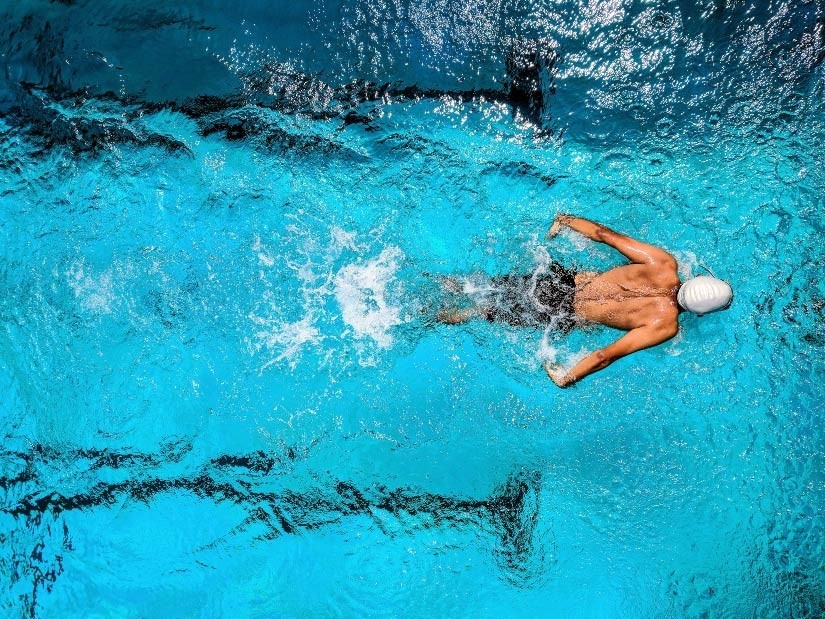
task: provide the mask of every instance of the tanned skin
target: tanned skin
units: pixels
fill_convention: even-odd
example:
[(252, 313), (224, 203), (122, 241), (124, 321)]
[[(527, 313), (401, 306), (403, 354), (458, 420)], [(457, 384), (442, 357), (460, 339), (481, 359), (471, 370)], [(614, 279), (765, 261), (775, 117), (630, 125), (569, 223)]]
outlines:
[[(625, 335), (611, 344), (588, 355), (568, 371), (553, 363), (545, 363), (544, 368), (549, 377), (560, 387), (566, 387), (608, 366), (620, 358), (640, 350), (655, 346), (674, 337), (678, 331), (678, 314), (677, 293), (680, 285), (676, 259), (666, 251), (616, 232), (600, 224), (578, 217), (560, 214), (556, 217), (547, 235), (554, 238), (565, 226), (594, 241), (610, 245), (632, 262), (603, 273), (587, 272), (577, 274), (574, 301), (575, 314), (586, 321), (626, 331)], [(484, 307), (460, 312), (449, 312), (437, 318), (443, 322), (456, 324), (483, 313)]]
[(673, 256), (660, 248), (642, 242), (585, 219), (568, 215), (557, 215), (548, 233), (548, 237), (553, 237), (566, 227), (579, 233), (594, 241), (607, 244), (622, 253), (631, 263), (610, 270), (604, 273), (582, 273), (577, 275), (574, 308), (576, 315), (588, 321), (627, 331), (625, 335), (611, 344), (590, 354), (566, 372), (556, 364), (546, 363), (544, 367), (549, 377), (560, 387), (566, 387), (597, 371), (605, 368), (618, 359), (637, 351), (658, 345), (674, 337), (678, 331), (678, 314), (677, 293), (680, 285), (677, 262)]

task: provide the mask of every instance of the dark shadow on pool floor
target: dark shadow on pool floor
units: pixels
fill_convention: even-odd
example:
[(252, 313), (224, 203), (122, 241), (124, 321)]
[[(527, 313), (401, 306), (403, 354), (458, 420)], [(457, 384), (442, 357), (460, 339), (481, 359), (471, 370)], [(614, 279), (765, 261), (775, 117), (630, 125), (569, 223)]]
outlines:
[[(504, 579), (517, 586), (529, 586), (545, 569), (546, 555), (536, 537), (539, 514), (540, 472), (517, 471), (509, 476), (486, 498), (478, 499), (440, 494), (412, 487), (389, 487), (379, 483), (363, 486), (339, 478), (297, 489), (289, 488), (289, 478), (281, 475), (299, 455), (288, 449), (282, 455), (259, 451), (247, 454), (227, 454), (212, 459), (192, 476), (162, 476), (157, 470), (174, 464), (186, 448), (160, 455), (87, 449), (64, 453), (38, 446), (28, 452), (2, 453), (4, 461), (17, 463), (0, 480), (5, 499), (0, 512), (13, 518), (16, 529), (25, 529), (27, 539), (42, 526), (44, 530), (32, 549), (22, 552), (7, 545), (5, 561), (14, 562), (13, 582), (30, 581), (29, 608), (35, 608), (38, 589), (50, 590), (62, 570), (62, 553), (72, 551), (71, 535), (62, 513), (117, 508), (130, 499), (152, 509), (154, 500), (160, 496), (183, 492), (218, 503), (228, 502), (241, 507), (247, 514), (243, 521), (207, 547), (215, 547), (242, 533), (259, 540), (271, 540), (286, 535), (299, 535), (334, 526), (349, 518), (368, 518), (370, 528), (389, 538), (414, 535), (419, 531), (433, 529), (473, 530), (494, 540), (493, 554)], [(58, 469), (78, 468), (85, 471), (127, 470), (132, 478), (114, 483), (96, 481), (93, 474), (86, 489), (69, 494), (52, 489), (39, 473), (44, 467)], [(276, 479), (287, 488), (274, 492), (261, 489)], [(52, 529), (59, 521), (63, 530), (56, 541)], [(48, 543), (60, 546), (44, 552)]]

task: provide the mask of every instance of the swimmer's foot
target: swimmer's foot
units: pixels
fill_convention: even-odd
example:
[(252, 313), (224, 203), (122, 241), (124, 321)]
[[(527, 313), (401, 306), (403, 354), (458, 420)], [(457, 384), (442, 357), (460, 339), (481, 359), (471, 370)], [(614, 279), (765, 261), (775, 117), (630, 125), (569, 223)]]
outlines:
[(461, 324), (465, 322), (478, 314), (478, 310), (475, 308), (462, 310), (452, 309), (443, 310), (437, 313), (435, 320), (441, 324), (456, 325)]

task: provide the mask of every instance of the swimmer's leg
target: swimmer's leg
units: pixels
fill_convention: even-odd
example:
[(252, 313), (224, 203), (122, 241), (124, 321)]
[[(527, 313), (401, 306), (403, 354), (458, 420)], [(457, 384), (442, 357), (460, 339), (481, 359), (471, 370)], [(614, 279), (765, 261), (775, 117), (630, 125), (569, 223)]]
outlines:
[(477, 306), (477, 307), (465, 309), (448, 309), (439, 311), (434, 320), (443, 324), (454, 325), (461, 324), (475, 317), (481, 317), (486, 319), (490, 313), (490, 309), (484, 306)]

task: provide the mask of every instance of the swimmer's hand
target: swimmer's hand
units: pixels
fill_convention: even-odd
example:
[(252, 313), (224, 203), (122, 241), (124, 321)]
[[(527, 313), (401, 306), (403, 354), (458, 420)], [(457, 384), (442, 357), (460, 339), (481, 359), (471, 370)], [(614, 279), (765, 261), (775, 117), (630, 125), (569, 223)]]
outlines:
[(550, 379), (553, 380), (556, 385), (561, 388), (565, 388), (571, 385), (574, 381), (558, 363), (544, 362), (544, 369)]
[(570, 215), (562, 214), (557, 214), (551, 226), (546, 235), (546, 238), (552, 238), (559, 234), (561, 230), (562, 226), (566, 225), (572, 217)]

